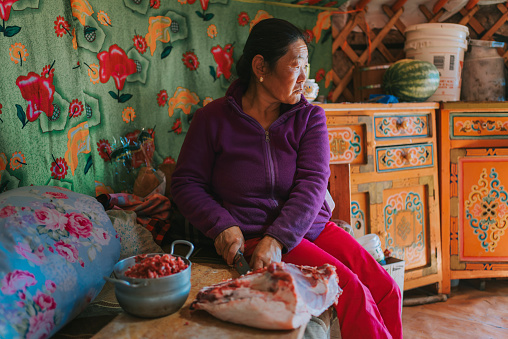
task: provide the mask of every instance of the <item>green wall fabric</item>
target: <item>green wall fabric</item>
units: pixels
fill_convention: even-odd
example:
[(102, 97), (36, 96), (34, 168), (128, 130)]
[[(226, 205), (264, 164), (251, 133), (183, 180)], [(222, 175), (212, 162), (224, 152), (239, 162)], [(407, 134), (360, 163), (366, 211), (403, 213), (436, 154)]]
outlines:
[[(251, 25), (268, 17), (284, 18), (307, 31), (309, 38), (310, 78), (315, 78), (320, 86), (320, 95), (327, 95), (325, 76), (331, 69), (331, 8), (345, 2), (321, 0), (271, 2), (252, 0), (4, 0), (0, 6), (0, 192), (20, 186), (37, 185), (56, 185), (90, 195), (124, 190), (119, 183), (144, 165), (143, 152), (135, 149), (142, 139), (152, 165), (175, 162), (193, 114), (197, 109), (222, 96), (235, 77), (234, 63), (240, 56)], [(129, 172), (122, 165), (119, 149), (130, 144)]]

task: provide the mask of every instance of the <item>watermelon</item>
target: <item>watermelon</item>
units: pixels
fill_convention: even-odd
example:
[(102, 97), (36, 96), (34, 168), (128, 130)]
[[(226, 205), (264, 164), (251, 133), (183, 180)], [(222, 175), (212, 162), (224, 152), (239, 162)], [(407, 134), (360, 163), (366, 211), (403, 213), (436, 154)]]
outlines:
[(402, 102), (422, 102), (430, 98), (439, 87), (440, 77), (438, 69), (431, 63), (426, 61), (409, 59), (402, 59), (391, 65), (386, 71), (383, 76), (382, 85), (385, 93), (397, 97)]

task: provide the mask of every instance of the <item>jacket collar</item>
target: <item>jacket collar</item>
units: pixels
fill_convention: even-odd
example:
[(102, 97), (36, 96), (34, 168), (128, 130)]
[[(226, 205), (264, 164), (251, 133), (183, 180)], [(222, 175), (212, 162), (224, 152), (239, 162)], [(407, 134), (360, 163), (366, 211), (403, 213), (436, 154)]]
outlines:
[[(229, 100), (233, 100), (243, 111), (242, 102), (242, 97), (248, 87), (237, 78), (229, 87), (226, 92), (226, 96)], [(281, 104), (281, 115), (289, 111), (298, 106), (305, 106), (309, 104), (305, 97), (301, 94), (301, 100), (297, 103), (292, 105), (288, 104)]]

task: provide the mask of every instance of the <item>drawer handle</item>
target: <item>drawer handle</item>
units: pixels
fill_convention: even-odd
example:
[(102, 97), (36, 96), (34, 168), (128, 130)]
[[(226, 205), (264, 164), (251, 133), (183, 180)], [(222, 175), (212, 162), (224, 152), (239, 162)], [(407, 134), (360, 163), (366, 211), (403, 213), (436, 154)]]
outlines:
[(406, 130), (407, 128), (407, 120), (403, 118), (398, 118), (396, 122), (396, 126), (397, 130), (401, 131), (402, 130)]
[(403, 150), (400, 151), (400, 156), (401, 160), (402, 160), (406, 163), (410, 163), (411, 161), (411, 157), (412, 157), (410, 153)]

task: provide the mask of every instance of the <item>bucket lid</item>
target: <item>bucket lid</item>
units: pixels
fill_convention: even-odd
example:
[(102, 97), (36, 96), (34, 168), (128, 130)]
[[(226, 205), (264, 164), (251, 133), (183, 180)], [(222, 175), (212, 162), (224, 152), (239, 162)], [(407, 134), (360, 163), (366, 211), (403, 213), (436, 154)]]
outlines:
[(470, 45), (473, 46), (487, 47), (498, 48), (503, 48), (505, 44), (504, 43), (504, 42), (493, 41), (479, 40), (474, 39), (470, 39), (469, 42)]
[(423, 23), (421, 24), (412, 25), (407, 27), (404, 33), (406, 39), (411, 40), (417, 38), (433, 38), (439, 40), (450, 38), (460, 39), (467, 40), (469, 37), (469, 29), (467, 26), (463, 25), (447, 23)]
[(453, 29), (465, 32), (468, 36), (469, 34), (469, 29), (467, 26), (458, 24), (446, 23), (420, 23), (422, 24), (417, 24), (409, 26), (406, 28), (405, 33), (415, 30), (434, 29)]

